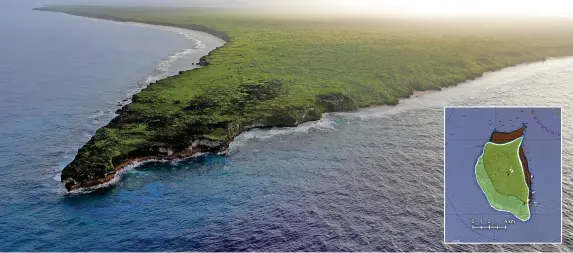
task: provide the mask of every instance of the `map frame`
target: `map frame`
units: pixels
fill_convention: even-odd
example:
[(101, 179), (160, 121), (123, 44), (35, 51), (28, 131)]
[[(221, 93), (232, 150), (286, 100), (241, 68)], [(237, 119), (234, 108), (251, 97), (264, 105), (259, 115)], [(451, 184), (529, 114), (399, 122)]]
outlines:
[[(522, 245), (563, 245), (563, 107), (559, 105), (535, 106), (517, 106), (495, 105), (482, 106), (478, 105), (472, 106), (467, 106), (445, 105), (443, 108), (443, 158), (442, 156), (443, 162), (443, 243), (445, 245)], [(446, 124), (447, 120), (446, 115), (447, 108), (460, 108), (465, 109), (484, 108), (489, 109), (494, 108), (533, 108), (554, 109), (559, 108), (560, 112), (560, 163), (560, 237), (558, 242), (458, 242), (452, 241), (448, 242), (446, 238), (446, 202), (447, 197), (446, 192)]]

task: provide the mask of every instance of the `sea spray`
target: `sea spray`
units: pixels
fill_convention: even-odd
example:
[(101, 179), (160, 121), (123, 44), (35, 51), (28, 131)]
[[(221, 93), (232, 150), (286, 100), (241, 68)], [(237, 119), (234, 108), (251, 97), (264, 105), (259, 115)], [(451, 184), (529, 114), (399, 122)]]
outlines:
[[(177, 74), (177, 70), (173, 69), (173, 65), (178, 61), (190, 55), (197, 50), (206, 48), (206, 45), (201, 40), (193, 38), (193, 32), (187, 31), (180, 31), (181, 29), (149, 25), (144, 25), (136, 23), (127, 23), (131, 25), (150, 27), (177, 33), (177, 34), (181, 35), (186, 39), (192, 41), (193, 44), (191, 48), (187, 48), (168, 56), (157, 64), (153, 73), (140, 81), (136, 82), (134, 86), (130, 87), (125, 90), (125, 98), (120, 101), (117, 101), (117, 107), (120, 108), (130, 103), (133, 96), (138, 93), (152, 83), (170, 76)], [(89, 116), (92, 120), (91, 125), (100, 125), (101, 120), (110, 120), (117, 115), (113, 109), (106, 109), (104, 110), (100, 110)], [(197, 66), (189, 65), (191, 66), (184, 66), (188, 69), (193, 69)]]
[(168, 163), (174, 165), (184, 161), (193, 159), (208, 154), (206, 153), (199, 152), (188, 157), (176, 159), (150, 159), (139, 161), (133, 162), (126, 166), (125, 166), (118, 171), (111, 180), (104, 183), (93, 186), (87, 187), (78, 188), (71, 191), (67, 194), (73, 195), (84, 194), (88, 194), (95, 191), (99, 189), (106, 188), (116, 185), (122, 178), (126, 173), (143, 165), (150, 163)]
[[(179, 28), (145, 24), (128, 22), (116, 22), (120, 24), (126, 24), (134, 26), (147, 27), (176, 33), (191, 41), (191, 45), (184, 49), (168, 56), (159, 62), (156, 66), (155, 70), (148, 76), (140, 80), (130, 87), (124, 90), (125, 98), (115, 102), (115, 109), (106, 109), (93, 112), (88, 118), (92, 120), (89, 125), (99, 127), (108, 122), (113, 118), (117, 116), (116, 110), (130, 103), (132, 97), (150, 84), (157, 81), (176, 74), (181, 70), (191, 70), (200, 66), (191, 64), (191, 62), (198, 62), (200, 57), (206, 54), (213, 49), (221, 46), (225, 42), (220, 39), (212, 35), (201, 32)], [(59, 172), (72, 160), (77, 151), (75, 151), (70, 160), (66, 157), (61, 159), (66, 163), (58, 167)], [(181, 66), (176, 66), (178, 62), (184, 60), (190, 64), (181, 64)], [(59, 181), (62, 173), (59, 173), (52, 178)], [(85, 138), (93, 136), (93, 132), (84, 133)], [(93, 187), (88, 189), (83, 189), (82, 192), (86, 191), (89, 192), (93, 191)], [(96, 19), (96, 21), (105, 22), (110, 22)], [(176, 163), (179, 161), (170, 161)]]
[(314, 131), (335, 131), (339, 130), (336, 128), (337, 124), (334, 120), (334, 118), (331, 114), (325, 113), (320, 120), (308, 122), (299, 125), (295, 127), (282, 127), (267, 129), (252, 129), (248, 131), (242, 133), (235, 138), (230, 144), (228, 149), (228, 153), (232, 153), (236, 151), (239, 147), (246, 145), (249, 141), (253, 140), (257, 140), (261, 141), (277, 136), (290, 134), (295, 133), (299, 133), (308, 134)]

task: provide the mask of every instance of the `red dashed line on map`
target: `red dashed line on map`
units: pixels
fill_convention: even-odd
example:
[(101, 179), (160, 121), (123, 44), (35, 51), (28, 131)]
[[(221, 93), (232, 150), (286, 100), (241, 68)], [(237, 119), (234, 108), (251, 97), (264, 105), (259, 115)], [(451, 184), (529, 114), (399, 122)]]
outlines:
[(535, 122), (540, 126), (542, 130), (544, 130), (552, 135), (553, 135), (561, 137), (561, 133), (558, 132), (551, 129), (547, 128), (543, 122), (538, 118), (534, 109), (531, 109), (531, 113)]

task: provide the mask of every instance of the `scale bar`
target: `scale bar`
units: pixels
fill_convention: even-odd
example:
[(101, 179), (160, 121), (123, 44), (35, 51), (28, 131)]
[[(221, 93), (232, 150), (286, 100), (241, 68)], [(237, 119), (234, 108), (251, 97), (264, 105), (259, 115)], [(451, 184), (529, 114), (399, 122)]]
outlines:
[(493, 226), (492, 225), (484, 226), (483, 225), (477, 226), (472, 225), (472, 229), (503, 229), (507, 230), (507, 225), (501, 226), (497, 225)]

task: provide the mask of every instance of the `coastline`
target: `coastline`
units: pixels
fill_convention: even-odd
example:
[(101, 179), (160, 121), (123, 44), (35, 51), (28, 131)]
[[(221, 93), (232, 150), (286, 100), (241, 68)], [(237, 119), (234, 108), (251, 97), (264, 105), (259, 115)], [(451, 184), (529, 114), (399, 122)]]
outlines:
[[(323, 116), (310, 115), (310, 117), (305, 117), (309, 113), (305, 111), (301, 119), (291, 123), (278, 125), (274, 124), (253, 124), (249, 126), (241, 127), (237, 126), (234, 132), (234, 136), (231, 141), (226, 141), (211, 142), (209, 138), (197, 139), (194, 141), (201, 144), (189, 146), (183, 150), (178, 151), (168, 150), (156, 150), (156, 154), (151, 156), (138, 156), (130, 157), (113, 167), (114, 171), (108, 174), (103, 178), (88, 181), (79, 183), (70, 181), (62, 180), (66, 185), (67, 191), (78, 190), (85, 188), (89, 188), (111, 182), (126, 168), (133, 165), (153, 161), (167, 161), (179, 159), (186, 159), (194, 156), (200, 153), (221, 153), (226, 151), (232, 141), (240, 134), (254, 128), (270, 128), (279, 126), (284, 127), (294, 127), (306, 122), (318, 120)], [(80, 15), (63, 11), (46, 10), (48, 11), (64, 13), (70, 15), (91, 18), (101, 20), (108, 20), (117, 22), (159, 26), (166, 27), (175, 27), (193, 31), (202, 32), (215, 36), (221, 33), (211, 29), (197, 25), (179, 25), (155, 22), (140, 22), (128, 19), (93, 15)], [(454, 85), (453, 86), (477, 79), (481, 78), (484, 74), (497, 71), (519, 65), (545, 61), (546, 59), (542, 59), (509, 66), (482, 73), (481, 75), (467, 79)], [(415, 91), (415, 92), (401, 98), (413, 98), (419, 92), (428, 92), (426, 91)], [(229, 42), (230, 38), (225, 34), (226, 38), (218, 37), (220, 39)], [(394, 104), (375, 104), (376, 107), (387, 105), (396, 105)], [(201, 59), (198, 65), (204, 66), (207, 64), (201, 64)], [(38, 8), (34, 10), (47, 11)], [(208, 52), (210, 53), (216, 50), (216, 48)], [(197, 31), (193, 28), (202, 29)], [(442, 90), (438, 88), (436, 91)]]
[[(173, 29), (180, 29), (186, 31), (213, 37), (221, 41), (222, 46), (215, 46), (205, 54), (199, 56), (196, 61), (178, 73), (172, 75), (168, 75), (153, 81), (147, 82), (145, 86), (140, 87), (139, 91), (128, 95), (130, 97), (117, 102), (120, 109), (131, 102), (133, 96), (153, 83), (166, 78), (176, 76), (181, 74), (181, 72), (190, 71), (202, 67), (203, 57), (207, 55), (218, 48), (223, 46), (229, 42), (229, 37), (223, 33), (215, 32), (208, 32), (213, 30), (198, 30), (190, 29), (189, 26), (178, 26), (170, 24), (163, 24), (151, 22), (147, 23), (139, 22), (125, 19), (84, 16), (71, 13), (61, 12), (49, 10), (44, 10), (39, 7), (32, 10), (40, 11), (44, 11), (60, 13), (77, 17), (90, 19), (98, 21), (111, 22), (125, 25), (145, 27), (165, 31), (174, 32), (186, 37), (190, 35), (184, 34), (180, 31)], [(214, 153), (223, 154), (229, 146), (228, 142), (222, 150), (216, 151), (210, 149), (203, 152), (201, 148), (197, 149), (195, 147), (163, 156), (158, 155), (152, 156), (130, 158), (114, 167), (114, 172), (102, 178), (80, 183), (70, 185), (66, 184), (66, 189), (70, 192), (82, 192), (94, 190), (98, 188), (105, 187), (112, 182), (116, 181), (123, 171), (129, 167), (135, 167), (150, 162), (168, 162), (176, 160), (184, 160), (192, 158), (204, 153)], [(199, 41), (197, 38), (187, 37), (195, 41)], [(217, 36), (222, 34), (222, 37)]]
[(123, 23), (131, 23), (147, 25), (152, 25), (164, 27), (172, 27), (184, 29), (192, 31), (201, 32), (209, 34), (214, 36), (226, 42), (231, 42), (231, 37), (224, 32), (218, 31), (202, 25), (192, 24), (179, 25), (175, 24), (147, 21), (149, 22), (141, 22), (137, 20), (120, 18), (116, 17), (108, 16), (92, 15), (84, 14), (86, 15), (81, 15), (73, 12), (69, 12), (61, 10), (53, 10), (49, 9), (50, 6), (43, 6), (41, 7), (34, 8), (31, 10), (40, 11), (45, 11), (50, 12), (63, 13), (68, 15), (86, 18), (90, 18), (94, 19), (101, 20), (113, 21)]
[[(512, 214), (523, 222), (527, 221), (531, 216), (529, 208), (532, 203), (531, 174), (529, 170), (522, 144), (526, 129), (526, 125), (512, 132), (503, 132), (493, 131), (480, 156), (475, 166), (475, 175), (481, 190), (486, 196), (491, 207), (498, 211), (507, 212)], [(485, 171), (484, 167), (485, 160), (484, 162), (485, 149), (488, 144), (499, 146), (507, 145), (519, 140), (518, 150), (516, 154), (520, 163), (522, 171), (524, 175), (522, 178), (528, 190), (527, 195), (527, 199), (525, 203), (520, 203), (520, 205), (524, 205), (528, 208), (527, 211), (528, 216), (524, 219), (514, 212), (516, 210), (505, 210), (500, 208), (493, 203), (495, 201), (497, 202), (501, 200), (494, 200), (494, 197), (488, 194), (491, 190), (485, 190), (488, 185), (486, 182), (482, 184), (483, 180), (480, 181), (480, 177), (478, 177), (478, 164), (482, 163), (481, 169)], [(494, 183), (489, 182), (490, 185)]]
[[(130, 90), (127, 95), (123, 100), (117, 102), (118, 107), (115, 109), (117, 110), (130, 103), (134, 95), (138, 93), (153, 83), (169, 77), (178, 75), (182, 71), (189, 71), (201, 67), (198, 63), (201, 61), (201, 57), (205, 56), (212, 51), (224, 45), (228, 42), (210, 33), (173, 26), (152, 24), (128, 21), (116, 21), (116, 20), (88, 17), (64, 13), (75, 17), (84, 18), (100, 22), (109, 22), (122, 25), (124, 25), (149, 28), (178, 34), (188, 40), (193, 40), (195, 44), (195, 48), (185, 48), (174, 54), (167, 56), (168, 59), (174, 57), (170, 64), (177, 62), (179, 60), (178, 55), (185, 56), (197, 51), (201, 51), (207, 48), (211, 47), (214, 49), (206, 50), (206, 53), (200, 55), (194, 59), (192, 65), (186, 67), (180, 71), (171, 71), (168, 66), (164, 73), (158, 73), (153, 75), (147, 76), (145, 81), (141, 81), (145, 85), (137, 85), (137, 87)], [(207, 46), (213, 43), (220, 43), (220, 46)], [(163, 60), (158, 64), (162, 64), (170, 60)], [(216, 41), (205, 42), (205, 40), (215, 39)], [(192, 31), (192, 35), (188, 34)]]
[[(89, 192), (94, 189), (105, 187), (111, 182), (116, 181), (123, 171), (130, 166), (137, 166), (148, 162), (159, 161), (163, 161), (168, 162), (174, 160), (184, 160), (192, 158), (200, 154), (214, 153), (219, 154), (225, 153), (232, 141), (223, 141), (214, 145), (210, 144), (211, 140), (206, 138), (197, 140), (193, 143), (209, 143), (209, 144), (200, 146), (194, 145), (187, 147), (185, 150), (176, 152), (171, 151), (167, 151), (150, 156), (131, 157), (115, 166), (113, 172), (105, 175), (105, 177), (78, 183), (74, 180), (63, 179), (63, 175), (61, 180), (68, 192)], [(225, 43), (221, 46), (215, 48), (199, 58), (199, 62), (193, 63), (196, 66), (202, 67), (207, 66), (203, 61), (209, 54), (226, 45), (231, 41), (230, 37), (223, 32), (219, 32), (201, 25), (179, 25), (156, 22), (140, 22), (129, 19), (91, 15), (81, 15), (69, 12), (41, 9), (45, 7), (41, 7), (32, 9), (38, 11), (44, 11), (60, 13), (83, 18), (87, 18), (95, 20), (117, 22), (123, 24), (134, 25), (153, 26), (151, 28), (168, 30), (172, 28), (184, 29), (190, 31), (204, 33), (217, 38)], [(255, 124), (238, 129), (233, 138), (233, 139), (242, 133), (254, 128), (267, 129), (275, 127), (295, 127), (301, 124), (312, 121), (320, 120), (323, 116), (313, 117), (305, 117), (306, 111), (299, 121), (293, 122), (293, 124), (273, 125)], [(160, 80), (180, 75), (184, 72), (199, 69), (195, 67), (181, 71), (177, 74), (166, 77)], [(123, 106), (130, 103), (132, 99), (128, 99)], [(159, 80), (146, 85), (148, 87)], [(384, 105), (374, 105), (378, 107)], [(195, 28), (200, 30), (194, 30)]]
[(224, 145), (216, 147), (210, 150), (194, 149), (192, 148), (184, 151), (178, 152), (165, 156), (155, 156), (137, 157), (131, 158), (115, 166), (114, 167), (114, 172), (103, 178), (85, 182), (80, 184), (66, 185), (67, 192), (82, 192), (94, 190), (103, 187), (105, 187), (112, 182), (119, 180), (118, 176), (128, 168), (135, 168), (141, 165), (151, 162), (167, 162), (187, 160), (202, 154), (212, 153), (221, 154), (225, 153), (228, 147), (228, 143), (226, 146)]
[[(194, 158), (200, 155), (214, 154), (221, 155), (226, 154), (231, 143), (240, 135), (254, 128), (261, 129), (270, 129), (274, 127), (259, 126), (255, 126), (240, 132), (238, 132), (233, 141), (222, 143), (219, 150), (215, 152), (197, 150), (195, 151), (180, 152), (169, 154), (167, 150), (167, 155), (163, 156), (155, 155), (157, 156), (135, 157), (131, 158), (114, 167), (114, 173), (109, 175), (102, 179), (91, 181), (84, 184), (78, 184), (71, 186), (67, 191), (71, 193), (88, 193), (96, 189), (113, 186), (114, 183), (120, 180), (121, 174), (125, 171), (147, 163), (154, 162), (166, 163), (174, 161), (182, 161)], [(563, 57), (556, 57), (538, 61), (528, 62), (492, 71), (485, 72), (479, 77), (465, 80), (456, 85), (442, 88), (443, 89), (449, 89), (454, 88), (459, 85), (468, 84), (472, 81), (474, 81), (499, 71), (541, 63), (551, 60), (558, 60), (570, 58), (572, 56), (565, 56)], [(354, 112), (357, 112), (380, 108), (399, 106), (402, 100), (414, 99), (429, 94), (440, 92), (442, 90), (431, 90), (427, 91), (415, 91), (408, 97), (401, 98), (398, 104), (394, 105), (372, 105), (368, 107), (361, 108)], [(305, 123), (320, 121), (326, 113), (337, 113), (335, 112), (328, 112), (323, 114), (317, 119), (304, 121), (292, 126), (283, 126), (288, 128), (297, 127)], [(337, 112), (340, 113), (354, 113), (352, 112)]]

